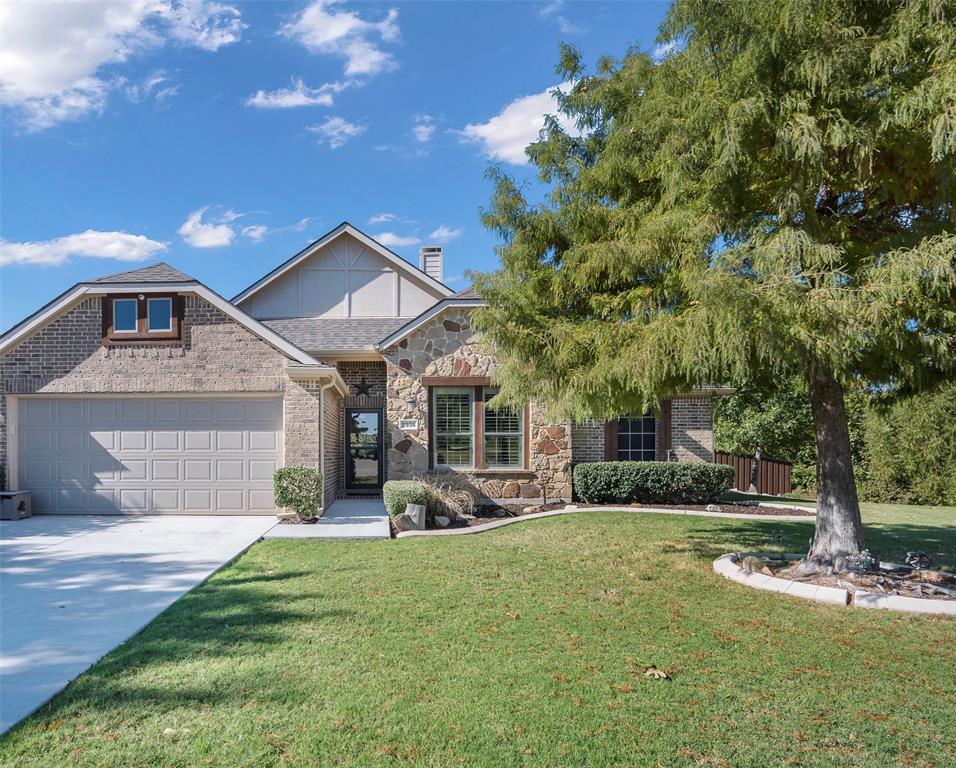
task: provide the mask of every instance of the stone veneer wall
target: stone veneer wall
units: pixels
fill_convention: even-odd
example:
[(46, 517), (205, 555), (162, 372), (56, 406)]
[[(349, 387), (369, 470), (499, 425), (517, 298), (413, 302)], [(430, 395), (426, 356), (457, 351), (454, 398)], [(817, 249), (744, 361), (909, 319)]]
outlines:
[[(390, 475), (393, 479), (409, 478), (428, 472), (428, 389), (422, 382), (422, 376), (489, 376), (494, 368), (494, 360), (471, 329), (469, 313), (465, 310), (449, 310), (383, 352), (386, 362), (388, 383), (387, 398), (387, 421), (392, 440), (387, 459)], [(533, 403), (529, 406), (530, 436), (529, 468), (525, 470), (455, 470), (456, 474), (466, 478), (481, 495), (493, 499), (514, 498), (570, 498), (571, 425), (549, 423), (540, 407)], [(419, 419), (420, 430), (405, 432), (398, 429), (399, 420), (410, 418)]]
[(101, 298), (89, 297), (18, 345), (0, 359), (0, 462), (6, 462), (7, 446), (7, 395), (42, 393), (183, 393), (274, 393), (284, 395), (284, 453), (286, 465), (319, 466), (318, 397), (320, 382), (291, 382), (286, 372), (287, 357), (197, 295), (185, 295), (183, 340), (181, 345), (156, 347), (146, 344), (107, 347), (102, 344)]
[(672, 451), (677, 461), (714, 462), (712, 402), (709, 396), (701, 397), (683, 397), (674, 399), (672, 406)]

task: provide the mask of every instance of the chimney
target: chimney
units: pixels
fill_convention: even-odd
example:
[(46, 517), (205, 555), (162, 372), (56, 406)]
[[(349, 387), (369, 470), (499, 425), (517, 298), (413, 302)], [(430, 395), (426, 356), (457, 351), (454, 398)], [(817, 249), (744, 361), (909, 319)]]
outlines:
[(420, 269), (438, 282), (443, 282), (443, 248), (440, 246), (425, 246), (420, 249)]

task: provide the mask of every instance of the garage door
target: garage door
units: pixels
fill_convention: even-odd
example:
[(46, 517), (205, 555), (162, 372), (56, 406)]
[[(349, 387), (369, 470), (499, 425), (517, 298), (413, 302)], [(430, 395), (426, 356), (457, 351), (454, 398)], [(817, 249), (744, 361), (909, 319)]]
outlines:
[(172, 398), (60, 399), (20, 398), (17, 409), (18, 487), (32, 492), (33, 510), (38, 513), (153, 513), (238, 514), (275, 513), (271, 476), (280, 464), (282, 440), (282, 401), (278, 398)]

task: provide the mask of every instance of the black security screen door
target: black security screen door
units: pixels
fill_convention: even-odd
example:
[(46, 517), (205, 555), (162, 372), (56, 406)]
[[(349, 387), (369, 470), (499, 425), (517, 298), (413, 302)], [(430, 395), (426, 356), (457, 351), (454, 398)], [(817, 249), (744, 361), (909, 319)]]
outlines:
[(346, 412), (346, 489), (358, 491), (364, 490), (376, 491), (381, 489), (383, 482), (383, 437), (381, 427), (381, 411), (377, 409), (349, 408)]

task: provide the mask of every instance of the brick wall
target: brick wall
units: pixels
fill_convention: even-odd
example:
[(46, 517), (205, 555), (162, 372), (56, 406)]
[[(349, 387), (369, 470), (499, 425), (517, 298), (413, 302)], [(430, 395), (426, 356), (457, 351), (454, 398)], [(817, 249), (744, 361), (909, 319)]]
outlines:
[(588, 422), (573, 423), (571, 427), (572, 443), (572, 459), (574, 463), (605, 461), (605, 426), (603, 422), (587, 421)]
[(326, 390), (325, 397), (326, 425), (323, 437), (325, 448), (325, 474), (324, 497), (326, 508), (336, 498), (341, 495), (344, 484), (344, 449), (342, 427), (342, 420), (344, 411), (343, 398), (332, 386)]
[(678, 461), (714, 462), (713, 441), (712, 401), (710, 397), (704, 397), (683, 397), (674, 399), (672, 406), (672, 451)]
[(184, 303), (184, 324), (182, 345), (157, 347), (139, 343), (108, 348), (102, 344), (101, 298), (87, 298), (15, 347), (0, 359), (0, 463), (7, 460), (7, 395), (40, 393), (239, 393), (243, 392), (284, 393), (285, 463), (319, 466), (318, 382), (292, 382), (286, 373), (287, 357), (200, 297), (187, 294)]

